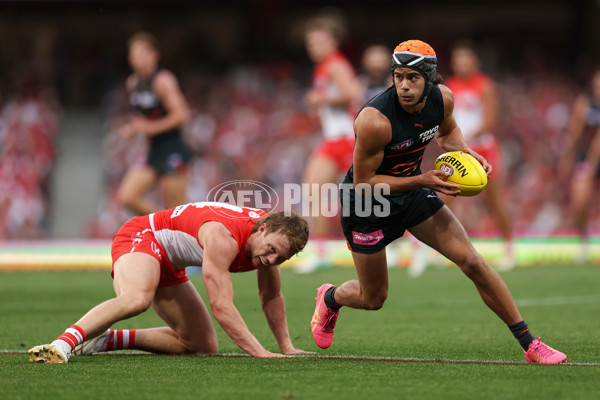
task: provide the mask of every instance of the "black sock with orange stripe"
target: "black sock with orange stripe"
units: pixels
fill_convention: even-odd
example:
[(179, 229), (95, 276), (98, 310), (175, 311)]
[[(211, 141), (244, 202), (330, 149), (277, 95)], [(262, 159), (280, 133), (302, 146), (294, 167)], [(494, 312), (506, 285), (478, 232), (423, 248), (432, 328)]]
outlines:
[(527, 323), (524, 320), (518, 323), (510, 326), (508, 326), (514, 336), (519, 342), (522, 348), (527, 351), (529, 346), (535, 339), (529, 330)]

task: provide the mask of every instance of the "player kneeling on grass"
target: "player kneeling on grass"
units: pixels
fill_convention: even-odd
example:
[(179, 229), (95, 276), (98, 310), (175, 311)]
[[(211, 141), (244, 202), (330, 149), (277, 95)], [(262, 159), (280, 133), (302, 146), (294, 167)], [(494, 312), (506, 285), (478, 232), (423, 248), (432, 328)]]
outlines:
[[(342, 227), (353, 257), (358, 279), (346, 282), (339, 286), (324, 284), (317, 290), (316, 307), (311, 324), (312, 335), (320, 348), (328, 348), (331, 344), (340, 306), (374, 310), (382, 307), (388, 292), (388, 277), (385, 247), (408, 229), (413, 236), (438, 251), (459, 266), (465, 275), (473, 281), (484, 302), (510, 329), (522, 347), (527, 361), (552, 364), (566, 361), (566, 355), (552, 348), (532, 336), (503, 280), (475, 250), (460, 222), (436, 195), (436, 191), (449, 195), (459, 195), (458, 186), (443, 180), (449, 173), (437, 170), (421, 173), (420, 166), (423, 154), (429, 142), (435, 137), (441, 148), (446, 151), (465, 151), (474, 156), (482, 165), (489, 176), (491, 167), (484, 158), (468, 148), (453, 116), (453, 95), (448, 88), (438, 83), (442, 80), (436, 72), (437, 57), (433, 49), (426, 43), (412, 39), (397, 46), (392, 56), (393, 85), (366, 104), (357, 117), (354, 125), (356, 140), (352, 165), (345, 179), (345, 183), (389, 186), (391, 194), (384, 197), (390, 209), (387, 215), (376, 215), (386, 206), (374, 198), (364, 199), (358, 191), (353, 189), (345, 197), (342, 191), (342, 209), (350, 212), (342, 215)], [(365, 200), (371, 200), (372, 208), (366, 217), (359, 205), (369, 203)], [(360, 216), (356, 214), (357, 207), (361, 212)]]
[[(286, 319), (284, 298), (280, 290), (281, 282), (279, 265), (303, 249), (308, 239), (308, 225), (305, 219), (298, 215), (285, 216), (283, 212), (267, 213), (261, 210), (232, 206), (221, 203), (191, 203), (141, 217), (136, 217), (127, 222), (114, 237), (112, 249), (114, 289), (117, 296), (96, 306), (50, 344), (32, 347), (28, 352), (30, 360), (35, 362), (66, 363), (72, 354), (82, 354), (123, 349), (137, 349), (157, 353), (175, 354), (192, 353), (216, 353), (218, 349), (217, 336), (206, 306), (185, 272), (185, 266), (200, 265), (213, 316), (235, 343), (250, 355), (256, 357), (284, 357), (284, 355), (267, 351), (252, 334), (234, 305), (231, 273), (257, 270), (259, 292), (264, 313), (282, 353), (301, 354), (306, 353), (294, 347), (290, 338)], [(128, 330), (109, 330), (115, 322), (141, 314), (151, 306), (167, 326), (148, 329)]]

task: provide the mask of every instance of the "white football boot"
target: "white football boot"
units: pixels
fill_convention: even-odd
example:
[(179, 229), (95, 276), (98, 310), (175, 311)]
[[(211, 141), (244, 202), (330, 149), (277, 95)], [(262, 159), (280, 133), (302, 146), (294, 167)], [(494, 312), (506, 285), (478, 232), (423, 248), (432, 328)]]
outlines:
[(31, 362), (48, 363), (67, 363), (70, 356), (70, 352), (65, 349), (62, 349), (58, 346), (54, 344), (47, 344), (35, 346), (28, 350), (27, 353)]
[(92, 355), (96, 353), (102, 352), (106, 352), (106, 344), (110, 330), (108, 328), (105, 332), (89, 340), (87, 340), (75, 347), (72, 354), (79, 356), (87, 356)]

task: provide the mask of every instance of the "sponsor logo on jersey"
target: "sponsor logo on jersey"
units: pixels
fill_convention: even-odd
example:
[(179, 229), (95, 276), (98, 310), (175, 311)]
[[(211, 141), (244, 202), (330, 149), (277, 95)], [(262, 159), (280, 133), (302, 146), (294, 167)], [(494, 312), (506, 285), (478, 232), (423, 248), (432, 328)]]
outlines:
[(419, 134), (419, 138), (421, 139), (423, 143), (430, 141), (435, 135), (437, 132), (439, 128), (439, 125), (436, 125), (436, 126), (426, 131)]
[(140, 92), (132, 92), (129, 98), (131, 105), (143, 108), (152, 108), (158, 105), (159, 101), (155, 94), (150, 91), (142, 91)]
[(394, 145), (390, 147), (390, 149), (395, 151), (407, 149), (408, 148), (414, 143), (412, 139), (409, 139)]
[(173, 218), (177, 217), (182, 214), (185, 209), (191, 205), (189, 204), (186, 204), (178, 206), (173, 210), (173, 212), (170, 217), (171, 218)]
[(422, 130), (423, 126), (423, 122), (424, 122), (422, 119), (421, 123), (414, 123), (414, 127), (420, 127)]
[(365, 245), (374, 245), (381, 241), (384, 237), (382, 230), (379, 230), (374, 232), (368, 233), (363, 233), (352, 231), (353, 242), (356, 244)]
[(161, 252), (160, 249), (156, 243), (157, 242), (153, 242), (155, 241), (151, 242), (151, 250), (155, 253), (158, 258), (162, 260)]

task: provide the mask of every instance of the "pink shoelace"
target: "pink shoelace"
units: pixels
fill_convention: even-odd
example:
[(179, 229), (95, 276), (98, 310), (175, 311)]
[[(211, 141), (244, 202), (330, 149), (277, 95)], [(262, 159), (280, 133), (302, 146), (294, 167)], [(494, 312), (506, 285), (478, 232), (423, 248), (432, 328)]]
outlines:
[(548, 357), (552, 355), (555, 351), (548, 346), (541, 342), (541, 337), (538, 337), (537, 342), (538, 342), (536, 346), (531, 349), (544, 357)]

